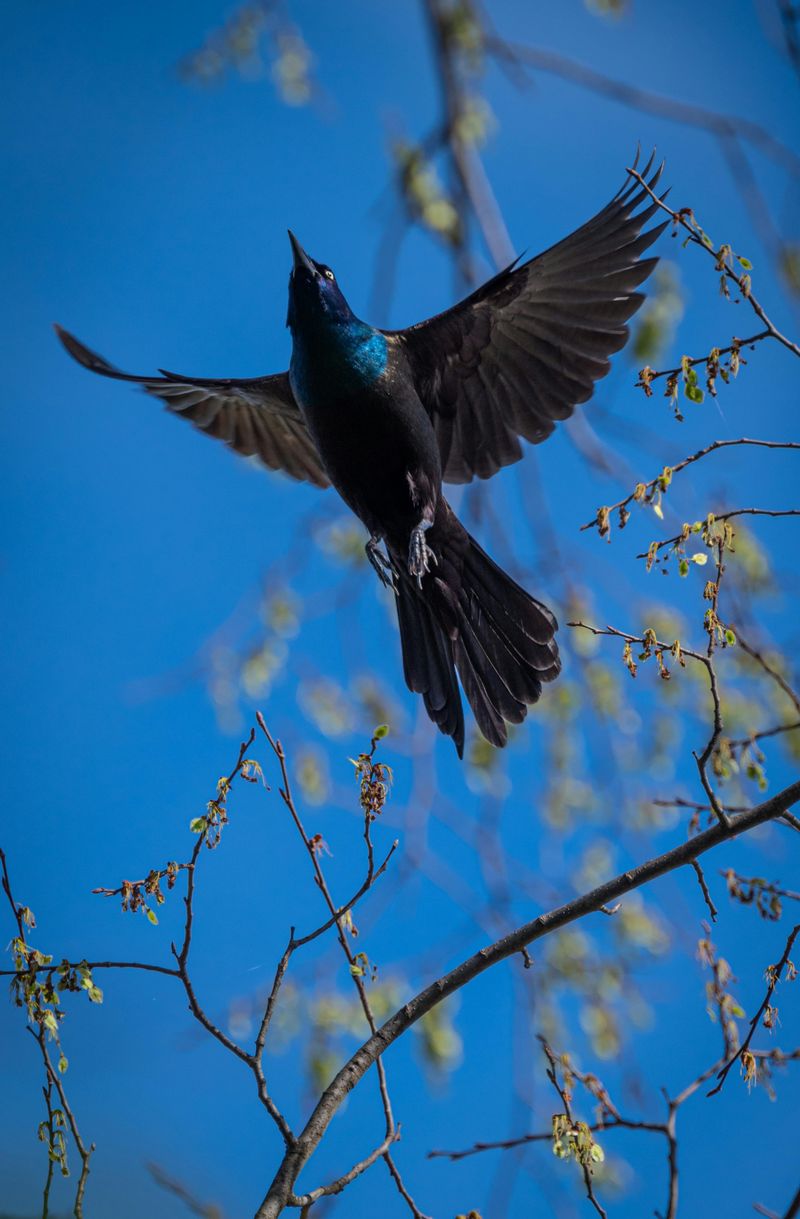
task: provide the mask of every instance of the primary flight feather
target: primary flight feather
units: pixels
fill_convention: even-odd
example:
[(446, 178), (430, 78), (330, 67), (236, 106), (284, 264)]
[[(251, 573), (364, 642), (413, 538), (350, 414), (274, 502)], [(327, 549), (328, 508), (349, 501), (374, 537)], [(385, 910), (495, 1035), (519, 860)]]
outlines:
[[(266, 466), (323, 488), (331, 484), (368, 529), (367, 555), (380, 578), (395, 591), (406, 684), (423, 698), (428, 715), (464, 755), (464, 718), (458, 678), (484, 737), (496, 747), (507, 743), (507, 723), (519, 723), (560, 669), (554, 615), (499, 568), (464, 528), (442, 494), (442, 484), (484, 479), (523, 456), (521, 439), (537, 444), (592, 395), (594, 383), (609, 371), (610, 357), (628, 341), (627, 322), (645, 299), (638, 290), (658, 260), (640, 258), (666, 225), (643, 229), (658, 207), (637, 183), (626, 185), (598, 215), (555, 246), (522, 265), (513, 264), (451, 309), (402, 331), (382, 331), (355, 317), (328, 266), (311, 260), (290, 232), (293, 255), (287, 323), (294, 343), (287, 373), (248, 379), (203, 379), (167, 372), (155, 377), (124, 374), (61, 328), (55, 328), (67, 351), (84, 367), (108, 377), (137, 383), (173, 411), (246, 456), (258, 456)], [(649, 179), (651, 191), (661, 176), (663, 165)]]

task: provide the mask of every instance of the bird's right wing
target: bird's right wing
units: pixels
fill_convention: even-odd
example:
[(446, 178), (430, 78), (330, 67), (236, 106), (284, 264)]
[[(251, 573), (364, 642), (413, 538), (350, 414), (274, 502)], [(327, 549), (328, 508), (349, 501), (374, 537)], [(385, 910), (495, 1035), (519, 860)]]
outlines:
[(151, 377), (126, 374), (86, 347), (61, 327), (55, 326), (56, 333), (69, 354), (85, 368), (108, 377), (140, 384), (148, 393), (162, 400), (169, 410), (187, 419), (204, 432), (223, 441), (243, 456), (257, 456), (270, 470), (282, 470), (295, 479), (307, 481), (321, 488), (330, 485), (318, 453), (295, 400), (286, 373), (250, 379), (209, 379), (191, 378), (161, 370), (162, 377)]

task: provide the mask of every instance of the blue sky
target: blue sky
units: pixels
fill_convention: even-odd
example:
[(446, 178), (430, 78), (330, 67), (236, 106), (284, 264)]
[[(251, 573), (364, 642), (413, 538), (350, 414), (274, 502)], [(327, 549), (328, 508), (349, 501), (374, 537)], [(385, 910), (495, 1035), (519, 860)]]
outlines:
[[(38, 914), (38, 945), (61, 956), (164, 958), (180, 910), (174, 897), (156, 929), (90, 894), (91, 888), (144, 872), (185, 850), (186, 830), (236, 756), (239, 734), (220, 725), (192, 659), (237, 606), (246, 621), (253, 594), (311, 511), (339, 518), (335, 497), (260, 474), (126, 387), (90, 377), (66, 359), (49, 328), (56, 319), (121, 366), (144, 372), (160, 365), (202, 375), (254, 375), (287, 367), (286, 294), (289, 225), (313, 254), (331, 264), (357, 313), (366, 309), (388, 204), (387, 130), (426, 134), (438, 101), (417, 6), (297, 4), (292, 11), (314, 53), (327, 103), (320, 109), (283, 106), (268, 81), (201, 89), (181, 83), (174, 67), (230, 10), (209, 0), (155, 7), (88, 1), (72, 6), (17, 6), (6, 14), (1, 52), (6, 91), (3, 278), (7, 348), (0, 446), (2, 511), (4, 810), (2, 836), (17, 893)], [(148, 1180), (145, 1161), (169, 1164), (230, 1215), (249, 1214), (263, 1192), (278, 1150), (242, 1069), (194, 1030), (177, 988), (156, 977), (104, 977), (104, 1007), (76, 1004), (65, 1025), (71, 1094), (87, 1136), (96, 1140), (88, 1215), (184, 1214)], [(499, 125), (484, 161), (518, 249), (540, 250), (592, 215), (616, 191), (638, 140), (666, 155), (676, 204), (691, 203), (711, 233), (751, 257), (778, 326), (796, 332), (797, 313), (779, 287), (717, 147), (705, 134), (636, 113), (544, 76), (523, 96), (495, 71), (485, 85)], [(649, 88), (758, 121), (792, 147), (798, 147), (797, 84), (765, 22), (746, 0), (663, 6), (636, 5), (619, 23), (602, 21), (575, 2), (541, 9), (506, 0), (493, 10), (498, 28)], [(507, 1081), (520, 1067), (511, 970), (480, 981), (463, 997), (457, 1019), (468, 1068), (428, 1091), (412, 1037), (387, 1062), (404, 1137), (399, 1156), (418, 1203), (438, 1218), (485, 1205), (498, 1162), (477, 1158), (455, 1166), (422, 1158), (431, 1147), (504, 1136), (529, 1125), (529, 1112), (509, 1105)], [(196, 982), (213, 1011), (263, 984), (293, 922), (310, 928), (322, 912), (275, 795), (248, 788), (232, 797), (235, 818), (223, 847), (204, 866)], [(547, 545), (520, 518), (526, 480), (540, 480), (577, 579), (594, 599), (597, 621), (636, 626), (631, 606), (654, 595), (633, 555), (653, 535), (650, 522), (608, 548), (577, 527), (628, 488), (587, 468), (563, 433), (493, 488), (516, 558), (547, 573)], [(641, 477), (718, 436), (791, 436), (797, 406), (789, 354), (763, 345), (738, 383), (676, 426), (662, 398), (644, 399), (622, 357), (596, 403), (632, 427), (618, 444)], [(309, 735), (297, 715), (297, 687), (309, 672), (347, 683), (355, 669), (378, 668), (413, 721), (414, 701), (398, 687), (399, 652), (392, 624), (371, 586), (339, 612), (324, 602), (341, 577), (323, 560), (298, 580), (298, 594), (316, 604), (262, 710), (290, 744)], [(646, 895), (675, 927), (676, 957), (646, 965), (646, 986), (660, 1018), (614, 1079), (645, 1065), (648, 1079), (676, 1089), (715, 1056), (717, 1033), (704, 1017), (703, 981), (691, 954), (703, 913), (692, 881), (675, 877)], [(767, 1098), (730, 1081), (727, 1096), (685, 1115), (685, 1214), (705, 1208), (710, 1174), (719, 1211), (760, 1200), (780, 1211), (796, 1184), (789, 1159), (747, 1155), (744, 1179), (730, 1171), (730, 1146), (743, 1156), (773, 1118)], [(423, 874), (377, 909), (370, 948), (382, 962), (405, 962), (425, 950), (420, 985), (481, 943), (484, 930)], [(0, 1120), (1, 1207), (30, 1214), (42, 1174), (37, 1062), (14, 1009), (0, 1010), (5, 1105)], [(540, 754), (535, 744), (516, 747), (505, 825), (514, 854), (540, 875), (561, 875), (571, 846), (539, 832), (535, 808)], [(698, 255), (662, 239), (662, 252), (679, 263), (687, 310), (673, 353), (701, 351), (752, 325), (718, 295)], [(677, 515), (695, 511), (698, 497), (731, 483), (765, 506), (787, 506), (796, 479), (794, 457), (733, 456), (675, 490)], [(430, 238), (416, 233), (404, 244), (391, 309), (377, 324), (405, 325), (450, 303), (453, 273)], [(740, 976), (744, 1000), (759, 1002), (763, 964), (778, 957), (784, 929), (760, 925), (751, 910), (727, 909), (719, 938)], [(364, 1154), (376, 1128), (374, 1087), (366, 1080), (308, 1171), (313, 1186)], [(583, 1202), (543, 1156), (516, 1180), (506, 1214), (577, 1213)], [(611, 1212), (626, 1219), (661, 1195), (662, 1149), (629, 1136), (638, 1178)], [(309, 818), (333, 845), (336, 892), (350, 889), (359, 869), (343, 846), (355, 828), (336, 803)], [(403, 1213), (378, 1168), (338, 1206), (350, 1216)], [(479, 807), (448, 744), (431, 737), (440, 781), (471, 824)], [(332, 745), (316, 735), (340, 792), (348, 782), (346, 758), (365, 743), (373, 724), (361, 716)], [(767, 158), (754, 157), (758, 179), (784, 227), (797, 212), (798, 193)], [(273, 1082), (296, 1120), (307, 1107), (294, 1050), (274, 1060)], [(435, 818), (429, 839), (471, 887), (481, 888), (476, 861)], [(315, 953), (298, 976), (309, 988), (347, 984), (336, 958)], [(789, 883), (785, 840), (775, 830), (761, 839), (763, 858)], [(633, 429), (643, 424), (660, 436), (662, 457), (641, 469)], [(789, 1074), (779, 1082), (783, 1130), (798, 1116), (798, 1087)], [(618, 865), (645, 855), (650, 841), (620, 836)], [(401, 817), (379, 833), (407, 850), (412, 834)], [(397, 809), (409, 798), (410, 766), (398, 758)], [(557, 586), (543, 574), (539, 588), (565, 617)], [(790, 601), (776, 601), (770, 621), (790, 625)], [(794, 536), (777, 522), (767, 536), (775, 550)], [(698, 599), (698, 585), (674, 590), (684, 609)], [(718, 864), (746, 864), (746, 849), (736, 846)], [(776, 786), (792, 772), (777, 756), (770, 779)], [(799, 1027), (786, 999), (783, 1036)], [(656, 845), (664, 849), (684, 833), (677, 824)]]

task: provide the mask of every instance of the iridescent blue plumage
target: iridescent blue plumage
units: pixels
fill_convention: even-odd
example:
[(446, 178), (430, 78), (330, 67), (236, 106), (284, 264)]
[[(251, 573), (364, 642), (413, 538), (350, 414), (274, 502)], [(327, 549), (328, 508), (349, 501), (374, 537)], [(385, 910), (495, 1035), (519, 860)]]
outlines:
[(290, 379), (293, 391), (299, 403), (338, 398), (344, 393), (356, 393), (368, 387), (384, 373), (387, 363), (388, 342), (382, 333), (353, 317), (343, 321), (321, 312), (312, 326), (305, 327), (295, 335), (290, 370)]

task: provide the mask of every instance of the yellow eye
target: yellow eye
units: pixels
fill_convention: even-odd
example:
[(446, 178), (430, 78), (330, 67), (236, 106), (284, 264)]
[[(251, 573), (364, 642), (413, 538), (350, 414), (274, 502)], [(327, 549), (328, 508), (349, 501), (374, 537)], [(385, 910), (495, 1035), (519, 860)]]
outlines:
[(327, 278), (332, 281), (334, 280), (334, 273), (327, 267), (324, 272), (324, 273)]

